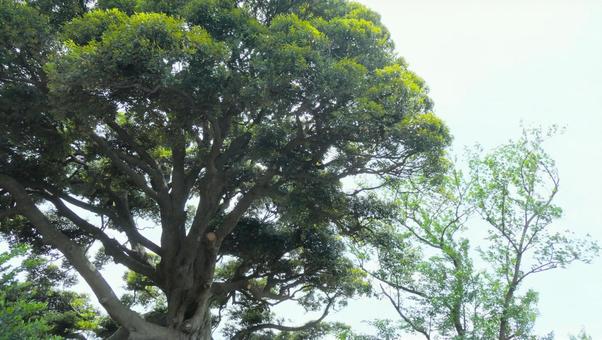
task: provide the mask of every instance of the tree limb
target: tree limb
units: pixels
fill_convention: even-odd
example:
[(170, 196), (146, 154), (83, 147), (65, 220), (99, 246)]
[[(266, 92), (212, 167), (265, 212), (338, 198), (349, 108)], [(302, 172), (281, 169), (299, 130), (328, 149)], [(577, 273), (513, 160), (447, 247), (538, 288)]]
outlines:
[[(55, 193), (55, 196), (68, 203), (98, 215), (105, 215), (117, 225), (122, 226), (123, 231), (127, 234), (128, 238), (130, 238), (130, 242), (134, 241), (142, 245), (156, 254), (161, 255), (162, 251), (160, 247), (153, 242), (142, 235), (133, 223), (119, 216), (109, 209), (96, 206), (78, 199), (65, 193)], [(131, 213), (127, 216), (131, 217)], [(119, 204), (122, 202), (116, 202)]]
[(395, 308), (398, 313), (402, 318), (402, 319), (406, 322), (416, 331), (422, 334), (426, 337), (427, 340), (430, 340), (430, 336), (429, 334), (424, 328), (417, 325), (409, 318), (405, 315), (401, 309), (401, 306), (393, 299), (391, 295), (387, 293), (385, 289), (381, 286), (382, 293), (389, 299), (391, 303)]
[(133, 252), (120, 245), (115, 239), (111, 238), (98, 228), (80, 217), (71, 210), (59, 199), (55, 197), (54, 198), (50, 198), (50, 200), (62, 216), (68, 219), (80, 228), (100, 241), (103, 245), (107, 254), (113, 257), (117, 263), (123, 264), (130, 269), (146, 276), (152, 279), (156, 276), (154, 268), (152, 266), (142, 259), (138, 259), (128, 255), (128, 253), (132, 254)]
[(112, 162), (121, 172), (129, 177), (136, 185), (136, 187), (142, 191), (154, 200), (159, 202), (159, 197), (158, 193), (148, 186), (147, 181), (142, 174), (139, 173), (134, 170), (118, 155), (116, 151), (109, 146), (104, 139), (94, 133), (89, 133), (90, 138), (94, 141), (94, 143)]

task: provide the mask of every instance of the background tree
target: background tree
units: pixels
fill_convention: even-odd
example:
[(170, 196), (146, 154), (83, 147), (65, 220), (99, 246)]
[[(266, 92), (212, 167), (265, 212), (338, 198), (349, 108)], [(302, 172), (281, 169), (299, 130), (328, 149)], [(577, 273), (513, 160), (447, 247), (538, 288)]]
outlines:
[(19, 249), (17, 248), (10, 252), (0, 253), (0, 331), (2, 339), (8, 339), (21, 338), (28, 339), (45, 338), (45, 336), (52, 328), (49, 324), (49, 320), (43, 313), (46, 307), (44, 303), (33, 300), (28, 300), (13, 292), (16, 290), (21, 292), (20, 287), (16, 277), (19, 271), (7, 265), (7, 263), (23, 252), (23, 248)]
[(75, 277), (38, 255), (31, 254), (24, 245), (16, 245), (11, 251), (0, 254), (0, 339), (58, 339), (62, 338), (85, 339), (85, 334), (94, 330), (98, 322), (97, 311), (89, 304), (87, 296), (63, 289), (75, 283)]
[(394, 183), (393, 200), (387, 208), (391, 213), (372, 223), (374, 228), (370, 233), (368, 244), (357, 250), (362, 267), (376, 280), (377, 290), (393, 305), (402, 322), (382, 322), (376, 327), (396, 333), (407, 331), (420, 334), (427, 339), (434, 339), (438, 336), (462, 339), (478, 338), (471, 319), (478, 303), (477, 293), (482, 287), (469, 252), (469, 241), (463, 233), (467, 221), (475, 210), (468, 200), (470, 187), (463, 179), (461, 173), (451, 168), (448, 173), (434, 181), (418, 178), (408, 182)]
[[(553, 203), (559, 187), (559, 178), (553, 161), (543, 149), (542, 144), (546, 136), (541, 130), (526, 130), (521, 139), (504, 145), (485, 155), (475, 152), (469, 157), (470, 177), (466, 181), (457, 170), (453, 170), (428, 189), (424, 181), (399, 183), (395, 191), (397, 208), (400, 212), (393, 223), (384, 223), (372, 236), (377, 253), (378, 269), (369, 271), (382, 285), (382, 294), (393, 304), (403, 321), (403, 328), (423, 334), (428, 340), (436, 335), (464, 339), (533, 339), (532, 327), (536, 317), (537, 292), (530, 289), (520, 291), (526, 278), (537, 273), (565, 266), (575, 261), (589, 262), (598, 252), (598, 245), (592, 241), (574, 238), (568, 233), (555, 232), (552, 223), (561, 216), (561, 209)], [(474, 253), (469, 250), (469, 238), (481, 244), (466, 227), (467, 223), (480, 225), (483, 221), (487, 229), (486, 242), (479, 250), (478, 268), (473, 263)], [(475, 214), (481, 217), (481, 222), (477, 221)]]
[(575, 261), (589, 262), (599, 251), (598, 245), (591, 240), (574, 238), (570, 232), (555, 232), (552, 223), (561, 216), (562, 210), (552, 202), (559, 190), (559, 177), (554, 162), (543, 149), (542, 144), (546, 137), (553, 133), (553, 129), (546, 133), (540, 130), (526, 130), (519, 141), (501, 147), (480, 159), (473, 158), (470, 162), (472, 176), (474, 180), (473, 200), (480, 216), (490, 225), (488, 239), (494, 246), (482, 251), (482, 256), (491, 265), (496, 276), (488, 278), (488, 286), (495, 294), (489, 294), (497, 299), (493, 302), (499, 308), (489, 315), (495, 319), (499, 327), (496, 335), (500, 340), (523, 336), (529, 332), (524, 326), (528, 317), (522, 313), (536, 296), (531, 290), (519, 298), (517, 291), (525, 279), (531, 275), (556, 268), (562, 268)]
[[(370, 211), (369, 202), (343, 191), (340, 179), (358, 175), (400, 178), (418, 172), (438, 172), (443, 148), (450, 142), (447, 129), (433, 114), (425, 85), (394, 52), (393, 45), (377, 14), (358, 4), (341, 1), (232, 0), (144, 1), (8, 0), (0, 2), (0, 152), (0, 216), (3, 230), (13, 237), (62, 253), (92, 289), (101, 304), (120, 328), (115, 336), (132, 338), (209, 339), (213, 327), (227, 314), (233, 322), (227, 329), (229, 336), (243, 338), (269, 331), (295, 331), (313, 327), (344, 298), (367, 289), (361, 275), (344, 256), (341, 235), (358, 233), (358, 215)], [(166, 309), (151, 319), (133, 311), (128, 304), (142, 301), (120, 301), (85, 252), (94, 241), (103, 244), (103, 257), (129, 268), (134, 282), (163, 295)], [(293, 299), (309, 310), (322, 310), (322, 318), (301, 326), (286, 326), (271, 314), (272, 305)]]

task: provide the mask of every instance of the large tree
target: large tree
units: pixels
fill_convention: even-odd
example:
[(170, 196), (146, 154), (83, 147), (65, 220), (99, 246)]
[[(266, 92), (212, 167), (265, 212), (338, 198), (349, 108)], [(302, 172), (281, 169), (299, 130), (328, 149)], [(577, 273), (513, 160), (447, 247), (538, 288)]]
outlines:
[[(240, 338), (271, 329), (288, 332), (296, 329), (274, 319), (270, 306), (293, 299), (306, 308), (326, 313), (339, 301), (365, 288), (358, 273), (344, 256), (340, 235), (357, 234), (359, 214), (370, 214), (369, 203), (343, 189), (341, 179), (365, 174), (375, 178), (402, 177), (418, 171), (438, 171), (443, 148), (450, 142), (447, 129), (433, 114), (425, 85), (396, 54), (391, 39), (376, 14), (359, 5), (345, 1), (239, 0), (144, 1), (10, 0), (0, 2), (0, 214), (3, 231), (20, 240), (58, 250), (86, 281), (112, 319), (121, 327), (115, 336), (150, 339), (208, 339), (224, 308), (233, 323), (228, 329), (230, 336)], [(103, 256), (128, 268), (143, 289), (163, 296), (166, 305), (142, 316), (116, 295), (85, 252), (94, 241), (102, 244)], [(321, 318), (297, 328), (314, 327)]]

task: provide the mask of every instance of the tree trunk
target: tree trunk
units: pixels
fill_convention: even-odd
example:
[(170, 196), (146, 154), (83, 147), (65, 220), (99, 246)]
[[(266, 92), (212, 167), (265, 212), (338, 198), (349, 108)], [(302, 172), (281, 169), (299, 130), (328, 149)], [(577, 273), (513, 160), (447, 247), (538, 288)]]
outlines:
[[(165, 291), (167, 297), (168, 307), (165, 323), (166, 327), (176, 330), (185, 335), (185, 339), (196, 340), (212, 340), (212, 324), (210, 307), (213, 293), (211, 289), (216, 262), (216, 251), (211, 242), (206, 242), (196, 254), (192, 254), (188, 251), (184, 250), (175, 256), (175, 260), (171, 262), (170, 268), (162, 268), (166, 284)], [(215, 241), (211, 237), (209, 241)]]
[[(519, 251), (516, 260), (512, 274), (512, 279), (508, 287), (508, 290), (504, 297), (504, 301), (502, 310), (502, 314), (500, 322), (499, 335), (498, 340), (508, 340), (510, 337), (509, 330), (509, 308), (520, 281), (519, 277), (520, 273), (520, 268), (522, 261), (522, 251)], [(521, 250), (522, 248), (522, 239), (521, 241)]]
[(192, 333), (188, 332), (184, 329), (180, 329), (176, 330), (164, 328), (167, 332), (160, 335), (159, 334), (154, 337), (149, 337), (148, 334), (152, 334), (152, 330), (141, 329), (131, 332), (122, 326), (112, 335), (106, 340), (182, 340), (212, 340), (212, 334), (211, 315), (208, 311), (201, 326), (197, 331)]
[(498, 340), (508, 340), (509, 336), (508, 334), (509, 328), (508, 330), (509, 324), (509, 318), (508, 311), (510, 302), (513, 297), (516, 286), (512, 285), (507, 292), (502, 310), (502, 315), (500, 321), (499, 335)]

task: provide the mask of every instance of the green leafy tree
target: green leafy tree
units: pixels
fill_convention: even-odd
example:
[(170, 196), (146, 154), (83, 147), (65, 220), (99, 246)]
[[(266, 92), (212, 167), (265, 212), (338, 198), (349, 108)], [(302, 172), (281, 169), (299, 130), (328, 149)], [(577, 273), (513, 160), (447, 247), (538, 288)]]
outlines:
[(502, 146), (494, 152), (479, 159), (471, 160), (471, 172), (474, 179), (473, 200), (478, 212), (490, 227), (488, 239), (494, 246), (482, 251), (483, 258), (492, 266), (495, 276), (488, 278), (488, 285), (496, 294), (489, 294), (497, 299), (494, 302), (498, 309), (490, 315), (499, 327), (497, 336), (500, 340), (527, 335), (529, 330), (526, 320), (535, 318), (534, 313), (524, 314), (526, 307), (536, 302), (536, 293), (529, 291), (521, 296), (517, 296), (517, 291), (526, 278), (534, 274), (557, 268), (563, 268), (575, 261), (590, 262), (592, 258), (598, 254), (599, 248), (595, 242), (585, 239), (577, 239), (568, 232), (555, 232), (551, 224), (562, 215), (562, 210), (553, 201), (559, 189), (559, 177), (554, 162), (542, 147), (543, 140), (553, 132), (553, 130), (546, 135), (542, 130), (526, 130), (521, 139), (514, 143)]
[[(271, 306), (291, 299), (312, 312), (321, 309), (324, 316), (348, 296), (367, 291), (363, 277), (344, 256), (343, 236), (358, 234), (358, 215), (370, 212), (370, 202), (343, 190), (341, 179), (365, 174), (380, 179), (440, 171), (443, 150), (450, 140), (446, 127), (433, 114), (425, 85), (395, 53), (389, 34), (375, 13), (358, 4), (345, 1), (233, 0), (168, 0), (164, 1), (106, 0), (93, 1), (59, 0), (0, 1), (0, 184), (0, 217), (4, 233), (50, 251), (59, 250), (89, 285), (109, 316), (120, 326), (116, 335), (133, 338), (207, 339), (220, 320), (231, 320), (227, 336), (243, 338), (274, 331), (300, 331), (316, 326), (322, 317), (305, 325), (284, 325), (272, 313)], [(94, 241), (103, 244), (102, 258), (121, 264), (135, 274), (128, 274), (128, 283), (150, 295), (160, 294), (165, 302), (164, 310), (150, 306), (154, 318), (132, 311), (132, 304), (145, 303), (141, 298), (120, 300), (85, 252)]]
[[(62, 338), (85, 339), (84, 333), (93, 331), (96, 327), (98, 322), (97, 313), (89, 303), (86, 296), (58, 288), (67, 286), (74, 282), (74, 278), (58, 267), (40, 256), (28, 253), (27, 247), (21, 245), (14, 247), (12, 251), (0, 254), (0, 339), (57, 339)], [(24, 260), (18, 260), (21, 256), (27, 256)]]
[[(469, 159), (470, 175), (466, 180), (458, 170), (452, 170), (436, 182), (420, 180), (397, 183), (394, 205), (400, 213), (378, 227), (371, 238), (377, 255), (378, 269), (371, 270), (366, 252), (359, 253), (369, 272), (381, 283), (382, 294), (392, 303), (404, 323), (398, 328), (422, 334), (428, 339), (439, 336), (461, 339), (534, 339), (532, 328), (536, 318), (537, 292), (521, 288), (527, 278), (537, 273), (565, 266), (575, 261), (589, 262), (599, 251), (598, 245), (590, 240), (574, 238), (571, 234), (554, 231), (553, 222), (561, 216), (561, 209), (553, 203), (559, 188), (559, 178), (553, 161), (543, 149), (542, 144), (546, 136), (541, 130), (529, 130), (517, 141), (504, 145), (485, 155), (475, 151)], [(467, 224), (484, 224), (487, 228), (486, 242), (479, 250), (482, 269), (474, 268), (474, 252), (470, 252)], [(472, 238), (473, 243), (484, 243)]]
[(459, 172), (451, 168), (449, 173), (433, 182), (420, 178), (407, 182), (394, 183), (393, 201), (382, 210), (390, 211), (371, 222), (373, 229), (367, 238), (369, 246), (359, 248), (358, 253), (362, 268), (376, 279), (380, 292), (394, 307), (402, 321), (381, 320), (376, 329), (386, 329), (393, 334), (406, 331), (420, 334), (429, 339), (441, 336), (449, 338), (470, 339), (474, 331), (472, 324), (468, 325), (467, 320), (475, 310), (466, 307), (475, 307), (476, 293), (482, 288), (469, 253), (469, 242), (462, 234), (466, 222), (475, 211), (469, 202), (469, 189)]

